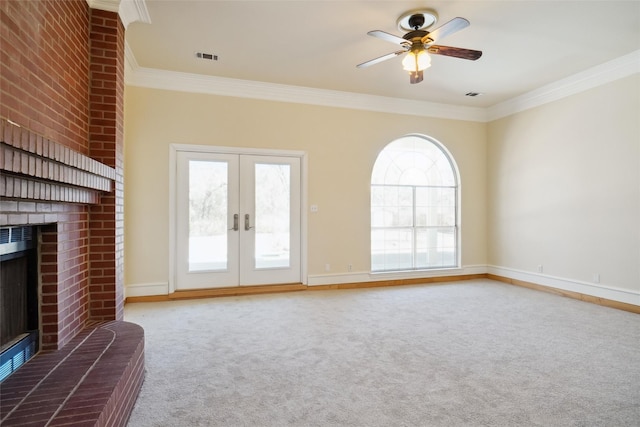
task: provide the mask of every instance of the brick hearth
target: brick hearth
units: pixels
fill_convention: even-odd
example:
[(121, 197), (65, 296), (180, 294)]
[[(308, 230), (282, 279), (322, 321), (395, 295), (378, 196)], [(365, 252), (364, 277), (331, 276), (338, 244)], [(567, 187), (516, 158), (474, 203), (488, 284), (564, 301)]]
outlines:
[(26, 366), (17, 371), (2, 384), (2, 398), (0, 402), (0, 423), (5, 427), (14, 426), (125, 426), (143, 380), (144, 368), (144, 337), (141, 327), (128, 322), (112, 321), (87, 327), (61, 350), (38, 355)]

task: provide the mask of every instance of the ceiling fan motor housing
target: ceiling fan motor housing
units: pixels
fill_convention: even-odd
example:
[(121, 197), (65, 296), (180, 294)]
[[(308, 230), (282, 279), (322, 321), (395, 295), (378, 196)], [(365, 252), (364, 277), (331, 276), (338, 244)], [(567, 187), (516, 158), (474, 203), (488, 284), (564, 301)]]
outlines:
[(430, 33), (428, 31), (420, 30), (415, 30), (407, 33), (402, 36), (402, 37), (410, 42), (421, 42), (422, 39)]
[(415, 30), (417, 30), (423, 27), (425, 22), (425, 18), (424, 15), (420, 14), (413, 14), (409, 19), (409, 26)]

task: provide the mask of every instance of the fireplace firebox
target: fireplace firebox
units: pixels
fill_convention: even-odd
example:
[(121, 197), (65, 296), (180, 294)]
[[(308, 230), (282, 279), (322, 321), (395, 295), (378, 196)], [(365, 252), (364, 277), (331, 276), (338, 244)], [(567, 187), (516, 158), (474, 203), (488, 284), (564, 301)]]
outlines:
[(39, 309), (38, 286), (37, 228), (32, 226), (0, 228), (0, 382), (7, 377), (30, 358), (37, 353), (39, 346)]

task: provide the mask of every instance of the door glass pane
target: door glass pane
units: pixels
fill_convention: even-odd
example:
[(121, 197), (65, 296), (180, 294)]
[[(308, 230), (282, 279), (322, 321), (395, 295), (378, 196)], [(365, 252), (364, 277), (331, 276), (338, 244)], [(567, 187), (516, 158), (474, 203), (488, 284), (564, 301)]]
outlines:
[(290, 165), (282, 164), (255, 164), (255, 268), (259, 269), (266, 268), (290, 267), (290, 198), (291, 190), (290, 175)]
[(226, 162), (212, 161), (201, 161), (189, 160), (189, 167), (189, 272), (223, 270), (227, 269), (228, 256), (227, 251), (227, 203), (228, 167)]

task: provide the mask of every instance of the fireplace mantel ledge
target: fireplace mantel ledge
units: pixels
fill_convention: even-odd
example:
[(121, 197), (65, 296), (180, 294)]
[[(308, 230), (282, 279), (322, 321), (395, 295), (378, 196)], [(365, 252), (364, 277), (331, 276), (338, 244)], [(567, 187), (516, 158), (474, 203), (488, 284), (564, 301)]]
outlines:
[(83, 154), (21, 127), (7, 119), (0, 117), (0, 172), (0, 198), (55, 202), (94, 204), (99, 203), (101, 194), (111, 192), (116, 178), (116, 170)]

